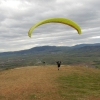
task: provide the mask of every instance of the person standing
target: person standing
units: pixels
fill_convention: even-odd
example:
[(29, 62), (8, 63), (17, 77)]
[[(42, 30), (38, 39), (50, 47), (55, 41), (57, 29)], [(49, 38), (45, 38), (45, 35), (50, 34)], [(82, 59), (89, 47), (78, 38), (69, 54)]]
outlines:
[(57, 61), (56, 64), (57, 62), (58, 69), (58, 71), (61, 65), (61, 61)]

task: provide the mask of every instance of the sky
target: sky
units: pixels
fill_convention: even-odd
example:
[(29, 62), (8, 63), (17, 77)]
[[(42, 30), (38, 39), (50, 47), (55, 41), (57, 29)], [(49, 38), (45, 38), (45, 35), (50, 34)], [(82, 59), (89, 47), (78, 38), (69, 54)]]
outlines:
[[(46, 45), (53, 46), (72, 46), (80, 44), (89, 44), (100, 43), (100, 0), (0, 0), (0, 52), (16, 51), (28, 49), (38, 46), (48, 46)], [(52, 23), (44, 24), (36, 28), (32, 33), (32, 38), (28, 37), (28, 32), (31, 26), (42, 20), (49, 18), (55, 18), (55, 17), (67, 18), (72, 20), (78, 24), (81, 28), (82, 29), (82, 33), (80, 36), (75, 29), (67, 25), (67, 26), (63, 24), (59, 23)]]

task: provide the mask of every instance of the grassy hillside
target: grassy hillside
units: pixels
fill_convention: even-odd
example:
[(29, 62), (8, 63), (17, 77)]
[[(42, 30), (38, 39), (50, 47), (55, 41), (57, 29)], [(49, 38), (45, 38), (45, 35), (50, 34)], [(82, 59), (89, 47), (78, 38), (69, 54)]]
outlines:
[(48, 66), (44, 66), (24, 67), (6, 70), (0, 72), (0, 100), (100, 100), (100, 71), (99, 69), (89, 68), (82, 66), (61, 66), (60, 70), (58, 72), (57, 67), (56, 65), (49, 66), (48, 64)]

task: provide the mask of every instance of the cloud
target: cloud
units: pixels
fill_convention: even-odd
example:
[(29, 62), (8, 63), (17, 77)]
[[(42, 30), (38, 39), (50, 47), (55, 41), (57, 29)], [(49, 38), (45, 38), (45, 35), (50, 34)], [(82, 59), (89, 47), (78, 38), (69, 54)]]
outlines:
[[(32, 47), (45, 45), (66, 46), (70, 46), (78, 44), (87, 43), (95, 43), (100, 42), (100, 38), (99, 40), (100, 34), (100, 27), (99, 29), (100, 21), (100, 10), (99, 12), (100, 6), (100, 1), (98, 0), (74, 0), (67, 1), (69, 0), (49, 0), (51, 1), (43, 0), (3, 0), (1, 1), (0, 2), (0, 52), (9, 51), (14, 51), (32, 48)], [(52, 17), (63, 17), (68, 18), (74, 21), (79, 24), (82, 29), (82, 35), (78, 35), (77, 32), (77, 31), (70, 27), (62, 24), (54, 23), (45, 24), (40, 26), (35, 29), (32, 35), (32, 38), (29, 38), (27, 34), (28, 31), (31, 26), (38, 22), (47, 18), (51, 18)]]

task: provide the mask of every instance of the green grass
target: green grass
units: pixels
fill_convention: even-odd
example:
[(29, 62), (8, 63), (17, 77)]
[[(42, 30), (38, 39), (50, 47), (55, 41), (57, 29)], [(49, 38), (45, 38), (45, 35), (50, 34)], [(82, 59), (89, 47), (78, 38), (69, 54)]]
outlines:
[[(97, 97), (99, 96), (100, 98), (100, 73), (87, 72), (83, 73), (76, 72), (68, 75), (62, 76), (61, 75), (58, 79), (59, 85), (59, 95), (60, 95), (65, 98), (69, 100), (83, 100), (81, 99), (86, 97), (93, 95), (91, 96)], [(78, 98), (82, 98), (80, 99)]]
[(36, 98), (36, 95), (34, 94), (30, 94), (32, 95), (29, 95), (30, 100), (32, 100)]

